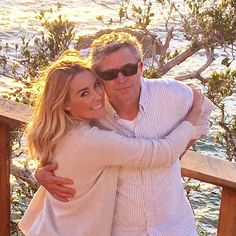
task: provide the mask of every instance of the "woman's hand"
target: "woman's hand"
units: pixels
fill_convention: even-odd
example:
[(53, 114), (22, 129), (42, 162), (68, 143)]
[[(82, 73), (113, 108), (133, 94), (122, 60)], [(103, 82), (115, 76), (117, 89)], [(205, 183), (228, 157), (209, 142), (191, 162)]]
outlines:
[(204, 95), (197, 89), (194, 86), (190, 85), (191, 88), (193, 92), (193, 102), (191, 110), (189, 112), (185, 118), (185, 119), (194, 125), (195, 125), (199, 118), (200, 118), (201, 114), (201, 110), (202, 104), (204, 97)]

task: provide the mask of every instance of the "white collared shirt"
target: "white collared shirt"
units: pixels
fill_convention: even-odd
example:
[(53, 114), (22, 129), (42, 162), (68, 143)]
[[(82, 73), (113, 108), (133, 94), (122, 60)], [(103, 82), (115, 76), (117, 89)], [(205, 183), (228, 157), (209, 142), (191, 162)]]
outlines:
[[(119, 175), (112, 231), (112, 236), (195, 236), (197, 235), (193, 213), (189, 203), (185, 196), (180, 169), (180, 162), (176, 161), (171, 167), (167, 168), (143, 169), (121, 167)], [(178, 126), (191, 108), (193, 97), (191, 89), (181, 83), (174, 80), (169, 80), (157, 79), (152, 80), (142, 79), (140, 102), (140, 111), (131, 127), (122, 122), (110, 104), (107, 104), (107, 114), (106, 119), (100, 120), (98, 125), (116, 131), (121, 134), (132, 137), (159, 138), (165, 136)], [(195, 134), (192, 139), (199, 138), (208, 132), (209, 124), (208, 119), (213, 106), (209, 100), (205, 98), (202, 114), (195, 128)]]

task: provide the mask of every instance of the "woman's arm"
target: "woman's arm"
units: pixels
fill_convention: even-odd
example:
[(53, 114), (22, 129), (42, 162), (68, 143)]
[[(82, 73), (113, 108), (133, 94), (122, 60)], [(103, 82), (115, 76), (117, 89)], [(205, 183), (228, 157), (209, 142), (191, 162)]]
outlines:
[(159, 167), (163, 167), (171, 165), (172, 163), (176, 161), (185, 149), (192, 136), (193, 130), (193, 125), (187, 121), (183, 121), (179, 126), (168, 135), (166, 137), (157, 139), (130, 138), (125, 136), (120, 135), (114, 132), (101, 130), (96, 127), (88, 128), (81, 136), (79, 129), (78, 131), (74, 130), (76, 136), (70, 137), (73, 141), (73, 145), (67, 145), (69, 150), (65, 150), (65, 153), (74, 148), (78, 149), (74, 156), (74, 160), (71, 160), (72, 164), (74, 162), (79, 163), (76, 165), (87, 165), (100, 168), (108, 166), (125, 166), (142, 168)]
[[(91, 163), (100, 167), (108, 165), (123, 165), (148, 168), (148, 167), (168, 165), (177, 159), (185, 149), (186, 146), (192, 134), (192, 125), (189, 123), (195, 124), (200, 112), (200, 108), (202, 100), (200, 95), (195, 90), (195, 99), (196, 101), (192, 109), (185, 119), (186, 121), (181, 124), (165, 138), (156, 140), (137, 140), (121, 136), (110, 131), (103, 131), (96, 128), (90, 128), (83, 137), (83, 141), (79, 138), (74, 137), (72, 140), (79, 141), (72, 146), (75, 151), (78, 147), (84, 147), (80, 150), (79, 150), (77, 155), (71, 155), (71, 142), (66, 153), (67, 156), (76, 158), (73, 163), (79, 163), (84, 162)], [(59, 200), (67, 201), (69, 197), (73, 197), (72, 189), (64, 186), (64, 179), (54, 176), (53, 169), (51, 172), (47, 171), (45, 166), (36, 172), (36, 177), (39, 183), (40, 183), (55, 197)], [(88, 157), (81, 159), (79, 157)], [(84, 152), (83, 156), (80, 151)]]
[[(94, 166), (99, 168), (112, 165), (119, 166), (126, 166), (142, 168), (159, 167), (165, 167), (170, 165), (177, 160), (184, 151), (192, 136), (193, 132), (193, 126), (197, 121), (200, 115), (203, 97), (200, 92), (193, 88), (194, 101), (193, 106), (183, 122), (176, 128), (163, 138), (150, 139), (136, 138), (131, 138), (117, 134), (116, 132), (100, 130), (96, 127), (80, 127), (78, 131), (74, 130), (72, 136), (67, 142), (70, 150), (74, 147), (78, 151), (78, 155), (74, 155), (76, 159), (71, 162), (77, 162), (79, 166), (82, 163), (89, 166)], [(71, 145), (70, 142), (74, 142), (76, 143)]]
[[(166, 137), (162, 139), (154, 140), (150, 140), (130, 138), (116, 134), (116, 132), (99, 130), (98, 128), (94, 127), (89, 129), (83, 137), (83, 139), (73, 130), (74, 135), (67, 139), (68, 145), (60, 143), (61, 150), (58, 150), (59, 155), (56, 159), (60, 166), (69, 167), (62, 171), (60, 168), (60, 175), (69, 178), (74, 178), (72, 176), (71, 167), (76, 168), (81, 165), (86, 166), (90, 165), (100, 168), (110, 165), (118, 165), (143, 168), (154, 167), (169, 165), (181, 155), (192, 136), (193, 131), (193, 127), (190, 122), (185, 121)], [(42, 167), (37, 170), (35, 176), (38, 182), (57, 199), (61, 201), (66, 201), (74, 196), (75, 192), (71, 187), (66, 186), (68, 179), (56, 176), (53, 172), (57, 169), (57, 165), (50, 164), (50, 171), (48, 166)]]

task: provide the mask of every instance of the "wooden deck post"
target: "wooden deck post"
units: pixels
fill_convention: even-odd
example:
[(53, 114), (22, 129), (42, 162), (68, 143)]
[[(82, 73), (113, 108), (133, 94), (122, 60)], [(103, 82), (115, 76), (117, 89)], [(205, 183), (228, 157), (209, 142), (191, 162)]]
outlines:
[(236, 190), (231, 188), (225, 187), (223, 187), (222, 192), (221, 203), (220, 210), (218, 227), (218, 231), (217, 235), (220, 236), (236, 236)]
[(0, 236), (9, 236), (10, 234), (10, 151), (10, 129), (8, 125), (1, 123), (0, 124)]

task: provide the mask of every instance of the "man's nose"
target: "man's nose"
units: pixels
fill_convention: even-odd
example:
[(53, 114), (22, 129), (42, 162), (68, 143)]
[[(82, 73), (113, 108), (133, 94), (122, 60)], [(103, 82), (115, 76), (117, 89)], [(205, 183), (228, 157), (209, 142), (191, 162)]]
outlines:
[(122, 83), (126, 81), (128, 79), (120, 72), (119, 72), (117, 77), (115, 81), (118, 83)]

